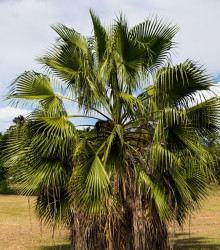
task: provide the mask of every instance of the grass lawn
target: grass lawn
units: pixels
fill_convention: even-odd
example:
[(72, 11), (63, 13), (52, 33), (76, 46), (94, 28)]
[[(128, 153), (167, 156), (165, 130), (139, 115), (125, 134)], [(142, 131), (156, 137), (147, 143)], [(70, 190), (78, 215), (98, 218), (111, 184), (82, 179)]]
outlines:
[(34, 213), (34, 204), (35, 198), (33, 197), (30, 198), (30, 205), (31, 207), (29, 215), (29, 211), (28, 198), (24, 196), (14, 195), (0, 195), (0, 249), (16, 250), (25, 249), (40, 249), (44, 250), (48, 249), (70, 249), (69, 245), (68, 232), (67, 230), (63, 229), (60, 230), (61, 236), (59, 234), (59, 230), (56, 230), (54, 239), (55, 243), (52, 240), (52, 232), (51, 228), (43, 224), (41, 228), (39, 221), (36, 217)]
[[(0, 249), (39, 249), (43, 250), (56, 249), (70, 249), (68, 235), (68, 230), (62, 229), (60, 231), (62, 236), (59, 236), (59, 230), (55, 230), (55, 246), (52, 240), (51, 233), (51, 229), (45, 225), (42, 225), (42, 236), (41, 233), (41, 229), (40, 224), (34, 213), (34, 197), (30, 198), (31, 209), (29, 214), (28, 198), (24, 196), (14, 195), (0, 195)], [(189, 237), (189, 222), (188, 220), (183, 228), (176, 231), (175, 245), (174, 249), (220, 249), (220, 187), (214, 186), (211, 196), (204, 203), (203, 208), (199, 211), (193, 213), (191, 217), (190, 238)]]
[(195, 212), (191, 215), (190, 226), (190, 238), (189, 235), (189, 220), (187, 220), (182, 230), (178, 229), (176, 232), (175, 245), (174, 249), (182, 249), (186, 250), (193, 249), (220, 249), (220, 187), (215, 185), (213, 189), (209, 198), (205, 201), (203, 206), (201, 210)]

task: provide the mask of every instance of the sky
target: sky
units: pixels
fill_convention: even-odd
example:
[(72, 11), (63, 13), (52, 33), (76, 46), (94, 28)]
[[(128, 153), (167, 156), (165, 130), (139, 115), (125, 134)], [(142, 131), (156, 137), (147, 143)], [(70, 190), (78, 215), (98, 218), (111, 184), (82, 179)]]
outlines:
[[(103, 24), (108, 26), (121, 11), (126, 16), (131, 27), (145, 20), (150, 15), (155, 14), (166, 19), (179, 26), (180, 30), (175, 39), (178, 44), (176, 50), (176, 55), (173, 59), (174, 63), (179, 63), (184, 61), (189, 58), (200, 63), (206, 67), (209, 73), (213, 75), (216, 82), (220, 82), (220, 34), (219, 30), (220, 18), (220, 0), (113, 0), (12, 0), (0, 0), (0, 131), (4, 132), (12, 123), (14, 117), (20, 115), (25, 115), (30, 112), (30, 108), (20, 106), (16, 109), (15, 107), (10, 107), (8, 102), (3, 101), (4, 95), (8, 92), (8, 87), (14, 78), (25, 71), (32, 70), (39, 72), (43, 72), (42, 67), (34, 60), (52, 45), (55, 40), (56, 36), (55, 32), (49, 26), (61, 22), (86, 36), (90, 36), (92, 31), (92, 25), (89, 13), (89, 8), (92, 8), (100, 17)], [(72, 107), (72, 112), (78, 112), (77, 107)]]

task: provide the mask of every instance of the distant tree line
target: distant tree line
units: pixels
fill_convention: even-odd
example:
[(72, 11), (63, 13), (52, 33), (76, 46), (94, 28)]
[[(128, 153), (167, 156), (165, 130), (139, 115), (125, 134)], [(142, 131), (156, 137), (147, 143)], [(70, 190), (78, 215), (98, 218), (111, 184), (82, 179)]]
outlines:
[(15, 123), (9, 127), (6, 131), (5, 133), (0, 132), (0, 192), (4, 193), (9, 191), (9, 184), (10, 176), (8, 176), (8, 173), (7, 168), (4, 167), (4, 157), (6, 153), (6, 148), (9, 137), (12, 130), (12, 128), (19, 126), (24, 123), (25, 119), (24, 116), (20, 115), (13, 119), (13, 123)]

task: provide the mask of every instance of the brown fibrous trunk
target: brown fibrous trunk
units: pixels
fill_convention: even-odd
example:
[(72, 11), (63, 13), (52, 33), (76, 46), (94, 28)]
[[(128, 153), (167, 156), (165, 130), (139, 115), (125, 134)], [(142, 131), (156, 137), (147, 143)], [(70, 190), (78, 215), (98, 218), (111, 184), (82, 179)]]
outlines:
[(98, 218), (89, 218), (80, 212), (75, 212), (71, 227), (71, 250), (81, 249), (86, 250), (101, 250), (105, 249), (110, 250), (160, 250), (164, 250), (168, 249), (168, 237), (166, 225), (161, 221), (156, 208), (153, 204), (149, 205), (148, 201), (143, 199), (141, 196), (133, 196), (129, 197), (128, 195), (126, 200), (120, 208), (116, 211), (108, 211), (108, 213)]

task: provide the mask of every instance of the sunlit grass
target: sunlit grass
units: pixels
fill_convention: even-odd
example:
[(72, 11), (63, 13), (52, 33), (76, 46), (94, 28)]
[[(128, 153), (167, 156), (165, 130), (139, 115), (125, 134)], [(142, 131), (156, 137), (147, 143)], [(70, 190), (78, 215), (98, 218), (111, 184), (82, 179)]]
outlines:
[(182, 230), (178, 229), (176, 233), (175, 244), (175, 249), (220, 249), (220, 187), (214, 184), (210, 197), (204, 202), (204, 206), (199, 211), (195, 212), (191, 215), (191, 221), (187, 220)]
[[(30, 216), (29, 213), (28, 198), (24, 196), (14, 195), (0, 195), (0, 249), (40, 249), (44, 250), (55, 249), (60, 249), (60, 244), (62, 249), (68, 249), (70, 248), (68, 236), (68, 230), (64, 229), (61, 230), (61, 237), (59, 240), (59, 231), (55, 230), (55, 247), (52, 240), (51, 229), (43, 224), (42, 231), (42, 237), (41, 235), (40, 224), (34, 213), (34, 204), (35, 198), (31, 196), (30, 201), (31, 206), (30, 211)], [(190, 236), (189, 233), (189, 221), (187, 220), (183, 230), (179, 229), (176, 232), (175, 245), (175, 249), (220, 249), (220, 187), (214, 185), (214, 189), (211, 194), (211, 195), (205, 202), (203, 208), (199, 211), (191, 215), (190, 230)]]
[(68, 249), (70, 248), (68, 236), (68, 230), (62, 228), (60, 231), (61, 236), (60, 237), (58, 228), (55, 232), (54, 243), (52, 240), (52, 232), (51, 228), (46, 226), (47, 225), (42, 225), (42, 231), (39, 220), (36, 217), (34, 213), (34, 204), (35, 198), (33, 197), (30, 198), (30, 215), (29, 210), (28, 198), (24, 196), (14, 195), (0, 195), (0, 249), (46, 249), (61, 249)]

